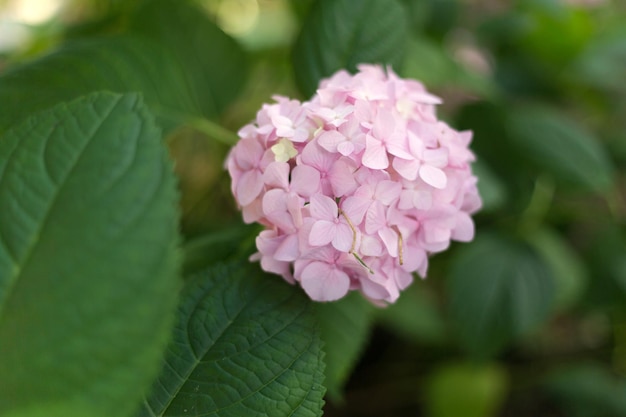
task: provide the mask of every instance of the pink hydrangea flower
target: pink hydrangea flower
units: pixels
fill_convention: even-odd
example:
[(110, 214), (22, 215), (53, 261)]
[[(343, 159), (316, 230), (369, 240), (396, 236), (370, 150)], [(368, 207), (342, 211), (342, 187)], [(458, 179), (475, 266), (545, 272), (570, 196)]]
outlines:
[(468, 147), (472, 137), (471, 132), (458, 132), (436, 117), (436, 105), (442, 101), (426, 91), (420, 82), (399, 78), (392, 70), (372, 65), (361, 65), (356, 75), (341, 70), (321, 83), (316, 95), (305, 103), (276, 96), (274, 104), (265, 104), (258, 113), (255, 121), (239, 131), (240, 140), (227, 157), (226, 166), (232, 178), (232, 192), (243, 212), (244, 222), (259, 222), (267, 228), (256, 239), (258, 251), (251, 259), (260, 261), (263, 270), (280, 275), (290, 283), (298, 283), (314, 301), (335, 301), (355, 289), (376, 304), (393, 303), (411, 282), (415, 273), (426, 276), (429, 255), (446, 249), (452, 240), (468, 242), (474, 238), (474, 224), (471, 216), (482, 204), (470, 166), (475, 157)]

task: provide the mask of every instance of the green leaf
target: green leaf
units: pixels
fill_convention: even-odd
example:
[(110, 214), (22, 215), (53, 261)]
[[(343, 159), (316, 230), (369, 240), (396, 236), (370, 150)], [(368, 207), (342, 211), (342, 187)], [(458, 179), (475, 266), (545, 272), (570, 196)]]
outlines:
[[(486, 163), (493, 171), (497, 178), (505, 182), (507, 192), (512, 199), (516, 197), (515, 193), (516, 189), (517, 177), (524, 172), (524, 167), (517, 151), (503, 138), (507, 137), (505, 122), (506, 117), (505, 113), (506, 105), (501, 102), (480, 101), (464, 105), (457, 114), (455, 125), (459, 130), (471, 130), (473, 134), (471, 149), (477, 153), (477, 164)], [(479, 177), (479, 188), (481, 177)], [(480, 165), (478, 169), (480, 175)]]
[(589, 282), (586, 300), (590, 307), (616, 307), (623, 310), (626, 293), (626, 256), (626, 228), (612, 222), (596, 227), (593, 234), (588, 237), (588, 250), (587, 256), (591, 271), (594, 271), (594, 276)]
[(296, 17), (301, 21), (306, 17), (311, 6), (314, 2), (314, 0), (289, 0), (288, 4), (291, 10)]
[(48, 108), (62, 101), (68, 101), (94, 91), (105, 90), (122, 93), (135, 91), (142, 92), (151, 109), (197, 114), (201, 111), (193, 100), (182, 68), (170, 51), (144, 39), (128, 36), (120, 36), (108, 38), (83, 40), (65, 44), (59, 50), (24, 65), (12, 68), (0, 76), (0, 103), (15, 103), (10, 106), (5, 106), (0, 115), (0, 133), (13, 123), (26, 117), (34, 112)]
[(442, 48), (433, 42), (421, 37), (413, 37), (409, 40), (408, 47), (408, 51), (403, 70), (403, 75), (417, 79), (422, 82), (430, 88), (444, 86), (454, 78), (455, 66), (454, 62)]
[[(12, 103), (0, 112), (0, 133), (10, 125), (32, 113), (95, 91), (106, 90), (122, 93), (129, 92), (141, 92), (153, 112), (161, 117), (160, 124), (168, 129), (195, 117), (215, 118), (239, 91), (245, 80), (245, 63), (242, 51), (233, 40), (224, 34), (202, 13), (181, 2), (158, 2), (159, 6), (145, 8), (135, 19), (146, 23), (136, 25), (129, 33), (112, 37), (91, 38), (65, 43), (58, 50), (28, 63), (10, 68), (0, 78), (0, 103)], [(219, 66), (215, 63), (219, 56)]]
[(563, 184), (575, 186), (582, 189), (600, 192), (604, 192), (612, 186), (613, 180), (612, 175), (613, 167), (603, 147), (597, 139), (574, 122), (550, 109), (539, 106), (527, 106), (512, 109), (508, 115), (507, 124), (508, 133), (512, 144), (518, 149), (521, 155), (546, 172), (551, 174)]
[(472, 166), (472, 170), (478, 179), (478, 188), (483, 204), (481, 208), (481, 212), (491, 212), (501, 208), (506, 202), (508, 198), (507, 190), (505, 185), (491, 169), (487, 164), (480, 159), (478, 159)]
[(555, 290), (552, 276), (548, 267), (538, 255), (529, 247), (521, 243), (499, 235), (489, 234), (478, 237), (472, 244), (463, 247), (453, 261), (448, 282), (449, 306), (452, 322), (460, 342), (473, 356), (481, 358), (492, 355), (513, 339), (535, 328), (545, 320), (551, 310)]
[(189, 280), (183, 292), (178, 321), (174, 331), (174, 339), (169, 348), (163, 369), (139, 415), (144, 416), (274, 416), (321, 416), (324, 391), (322, 384), (324, 367), (319, 333), (311, 304), (298, 288), (289, 286), (276, 277), (259, 273), (256, 266), (241, 266), (230, 264), (215, 266)]
[(230, 260), (243, 257), (242, 255), (248, 256), (252, 253), (251, 249), (255, 247), (255, 238), (259, 231), (259, 224), (247, 225), (236, 224), (238, 225), (230, 225), (222, 230), (192, 239), (184, 244), (183, 249), (184, 254), (183, 269), (183, 274), (187, 276), (205, 269), (210, 265), (216, 262)]
[(405, 10), (398, 0), (364, 0), (356, 2), (352, 0), (318, 0), (312, 7), (293, 49), (293, 64), (296, 82), (305, 96), (311, 96), (315, 91), (320, 80), (331, 75), (338, 70), (343, 69), (353, 72), (358, 64), (365, 63), (389, 64), (398, 69), (402, 63), (409, 34)]
[(620, 417), (626, 415), (626, 379), (614, 377), (605, 369), (598, 365), (592, 364), (584, 364), (560, 370), (549, 376), (545, 383), (546, 389), (567, 414), (572, 417)]
[(436, 6), (432, 1), (401, 0), (407, 12), (410, 30), (415, 34), (422, 34), (426, 25), (428, 24), (429, 20), (434, 13)]
[(495, 364), (488, 364), (454, 363), (438, 368), (430, 378), (428, 388), (427, 406), (429, 410), (428, 415), (432, 417), (488, 417), (496, 415), (506, 396), (508, 389), (508, 376), (503, 368)]
[(42, 415), (43, 410), (49, 410), (48, 416), (127, 416), (134, 411), (143, 393), (156, 375), (172, 324), (178, 286), (177, 221), (177, 197), (174, 178), (160, 132), (140, 96), (99, 93), (62, 104), (33, 116), (4, 134), (0, 141), (0, 333), (0, 415)]
[(403, 76), (412, 78), (422, 81), (429, 89), (436, 88), (447, 88), (456, 87), (462, 91), (460, 93), (470, 94), (474, 97), (495, 97), (497, 93), (496, 87), (488, 77), (465, 68), (451, 57), (452, 53), (428, 39), (420, 37), (412, 37), (408, 42), (408, 46), (405, 61), (401, 72)]
[(234, 100), (245, 84), (247, 71), (247, 59), (239, 44), (210, 21), (203, 10), (184, 1), (154, 0), (146, 3), (145, 7), (139, 9), (132, 18), (130, 31), (134, 34), (139, 34), (173, 52), (184, 71), (191, 96), (204, 116), (209, 117), (219, 114)]
[(589, 279), (586, 265), (584, 264), (568, 242), (563, 239), (559, 234), (547, 228), (543, 228), (533, 232), (529, 242), (534, 246), (550, 268), (555, 282), (555, 293), (554, 308), (558, 311), (564, 310), (573, 306), (579, 300), (585, 289)]
[[(542, 66), (552, 65), (559, 69), (566, 65), (580, 54), (594, 33), (594, 22), (588, 10), (573, 7), (564, 3), (552, 1), (534, 1), (526, 3), (527, 9), (523, 14), (528, 22), (528, 31), (522, 38), (518, 49), (527, 50), (531, 53), (531, 57)], [(560, 36), (553, 36), (556, 32)]]
[(626, 85), (623, 81), (626, 77), (626, 30), (622, 27), (601, 36), (593, 41), (572, 65), (572, 75), (575, 81), (584, 83), (599, 88), (603, 89), (611, 93), (618, 92), (622, 94), (626, 94)]
[(320, 303), (315, 306), (325, 351), (326, 373), (325, 385), (332, 400), (339, 403), (342, 399), (342, 393), (343, 387), (365, 346), (371, 330), (374, 307), (359, 294), (354, 292), (343, 299), (332, 303)]

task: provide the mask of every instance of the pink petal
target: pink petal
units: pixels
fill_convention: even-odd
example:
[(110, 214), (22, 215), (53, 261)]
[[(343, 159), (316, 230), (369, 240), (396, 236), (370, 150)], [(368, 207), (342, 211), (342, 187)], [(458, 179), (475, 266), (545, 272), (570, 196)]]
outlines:
[(290, 137), (294, 135), (293, 123), (290, 119), (284, 116), (280, 115), (275, 115), (271, 117), (272, 123), (276, 128), (276, 135), (279, 137)]
[(359, 247), (359, 252), (364, 256), (372, 256), (377, 257), (381, 255), (383, 246), (379, 239), (376, 237), (368, 235), (363, 235), (361, 239), (361, 243)]
[(236, 187), (236, 195), (238, 203), (243, 206), (250, 204), (261, 192), (264, 186), (262, 174), (258, 170), (245, 171), (240, 177)]
[(264, 230), (259, 233), (255, 240), (256, 245), (261, 254), (266, 255), (272, 255), (281, 241), (281, 239), (274, 230)]
[(428, 164), (436, 167), (441, 168), (445, 167), (448, 163), (448, 152), (447, 148), (440, 148), (436, 149), (429, 149), (425, 150), (423, 154), (423, 158)]
[(289, 185), (289, 172), (290, 168), (288, 162), (273, 162), (268, 165), (263, 174), (263, 180), (266, 185), (270, 187), (274, 187), (278, 188), (287, 189)]
[(350, 196), (341, 203), (342, 210), (345, 214), (350, 220), (354, 227), (358, 227), (361, 223), (365, 214), (371, 205), (373, 200), (367, 198), (363, 198), (356, 196)]
[(428, 191), (418, 190), (413, 191), (413, 206), (419, 210), (427, 210), (432, 207), (433, 201), (432, 193)]
[(372, 131), (373, 135), (380, 139), (386, 138), (392, 136), (395, 130), (397, 124), (392, 112), (388, 109), (383, 108), (379, 108), (377, 114), (375, 118), (374, 125)]
[(288, 282), (293, 284), (295, 282), (290, 271), (290, 263), (286, 262), (279, 261), (269, 256), (263, 256), (260, 263), (261, 267), (264, 271), (276, 274), (281, 276)]
[(456, 224), (452, 232), (452, 239), (459, 241), (468, 242), (473, 240), (475, 232), (474, 228), (474, 224), (471, 218), (468, 214), (463, 212), (459, 212), (456, 217)]
[(390, 154), (400, 158), (409, 160), (414, 159), (413, 155), (408, 151), (408, 147), (404, 138), (395, 138), (397, 139), (387, 141), (386, 146), (387, 150)]
[(338, 155), (329, 152), (324, 149), (314, 140), (307, 144), (302, 151), (301, 156), (301, 160), (304, 164), (312, 166), (322, 172), (326, 172), (330, 169), (337, 158)]
[(300, 279), (301, 285), (307, 294), (315, 301), (333, 301), (341, 298), (347, 294), (350, 286), (350, 280), (347, 274), (341, 270), (337, 269), (326, 263), (316, 261), (311, 263), (305, 267), (302, 271)]
[(390, 296), (389, 291), (382, 285), (369, 279), (371, 274), (368, 274), (367, 278), (360, 279), (361, 289), (364, 295), (373, 300), (384, 300)]
[(413, 279), (412, 274), (405, 271), (401, 269), (396, 268), (394, 276), (394, 278), (396, 285), (399, 290), (403, 290), (407, 288), (413, 281)]
[(320, 175), (319, 171), (312, 167), (307, 165), (300, 165), (293, 168), (291, 175), (291, 190), (304, 197), (309, 197), (319, 191), (320, 181)]
[(265, 217), (275, 226), (288, 233), (292, 233), (296, 231), (296, 225), (295, 225), (292, 217), (288, 211), (288, 195), (284, 190), (278, 189), (273, 189), (266, 193), (263, 198), (263, 212)]
[(322, 219), (326, 220), (333, 221), (338, 218), (338, 209), (337, 205), (333, 199), (324, 195), (320, 194), (314, 194), (311, 198), (309, 208), (310, 206), (310, 210), (311, 216), (318, 219)]
[(256, 166), (265, 151), (262, 146), (255, 138), (250, 140), (241, 140), (235, 148), (234, 153), (235, 160), (240, 168), (244, 170), (249, 170)]
[(345, 141), (343, 142), (338, 144), (337, 147), (337, 151), (344, 156), (348, 156), (352, 154), (355, 150), (355, 147), (353, 143), (349, 141)]
[[(425, 146), (423, 141), (421, 137), (415, 134), (418, 133), (422, 130), (418, 128), (418, 131), (414, 133), (413, 131), (411, 129), (407, 134), (407, 140), (409, 149), (411, 153), (415, 156), (420, 157), (423, 153)], [(410, 128), (411, 128), (416, 126), (412, 124)], [(422, 126), (421, 124), (417, 126)]]
[(421, 248), (416, 245), (404, 245), (403, 250), (403, 263), (402, 268), (406, 271), (412, 272), (418, 270), (426, 261), (427, 256), (425, 250)]
[(338, 146), (342, 143), (346, 141), (346, 137), (342, 134), (335, 130), (331, 130), (329, 131), (325, 131), (318, 136), (317, 140), (320, 146), (326, 150), (333, 153), (338, 151)]
[(335, 236), (336, 231), (336, 227), (335, 223), (329, 221), (323, 220), (319, 220), (313, 224), (309, 237), (308, 243), (313, 246), (322, 246), (327, 244), (331, 242)]
[(421, 179), (428, 184), (436, 188), (441, 189), (445, 189), (447, 182), (447, 178), (445, 173), (440, 169), (430, 165), (423, 165), (420, 167), (419, 174)]
[(425, 241), (429, 243), (448, 242), (451, 236), (451, 231), (447, 227), (443, 227), (439, 226), (436, 222), (429, 222), (424, 225)]
[(357, 169), (353, 165), (344, 160), (347, 158), (342, 158), (335, 162), (328, 174), (328, 177), (330, 181), (333, 192), (336, 197), (340, 197), (346, 194), (352, 193), (358, 186), (354, 176), (354, 171)]
[(349, 252), (352, 246), (353, 240), (355, 238), (354, 233), (350, 227), (346, 224), (339, 224), (336, 228), (334, 236), (332, 240), (332, 246), (339, 251), (344, 252)]
[(462, 145), (467, 146), (469, 145), (472, 139), (473, 133), (472, 131), (460, 131), (462, 132), (458, 132), (458, 138), (459, 138)]
[(398, 256), (399, 237), (397, 233), (390, 228), (384, 227), (379, 230), (378, 234), (383, 242), (390, 256), (394, 257), (394, 258)]
[(278, 245), (274, 254), (274, 258), (279, 261), (283, 261), (290, 262), (295, 261), (300, 255), (298, 247), (298, 238), (297, 234), (293, 234), (285, 237), (281, 244)]
[(262, 208), (262, 201), (259, 199), (255, 199), (252, 203), (242, 208), (242, 212), (243, 218), (245, 223), (252, 223), (260, 220), (264, 215)]
[(287, 210), (291, 216), (294, 224), (296, 228), (300, 228), (303, 223), (303, 216), (302, 211), (304, 203), (304, 200), (300, 197), (293, 193), (289, 193), (287, 197)]
[(275, 211), (277, 212), (267, 213), (265, 217), (272, 225), (274, 227), (285, 233), (296, 233), (297, 229), (291, 217), (287, 212)]
[(389, 161), (388, 157), (387, 152), (381, 141), (378, 140), (367, 134), (366, 141), (366, 148), (364, 153), (362, 156), (362, 164), (367, 167), (374, 169), (386, 169), (389, 165)]
[(282, 212), (287, 212), (287, 208), (286, 191), (279, 189), (274, 189), (266, 192), (262, 200), (262, 205), (264, 214), (272, 213), (277, 211)]
[(375, 193), (376, 199), (386, 205), (391, 205), (400, 195), (402, 188), (401, 184), (395, 181), (381, 181), (376, 185)]
[(416, 159), (402, 159), (395, 157), (392, 164), (394, 169), (404, 178), (408, 180), (413, 181), (417, 178), (418, 172), (421, 165), (420, 161)]
[(386, 218), (386, 213), (383, 205), (380, 202), (376, 201), (370, 205), (370, 207), (366, 214), (365, 219), (365, 229), (368, 234), (374, 234), (379, 230), (387, 225)]
[(400, 198), (398, 204), (398, 208), (402, 210), (408, 210), (414, 208), (414, 206), (413, 197), (415, 192), (412, 190), (403, 190), (401, 193)]
[(309, 130), (304, 127), (300, 127), (295, 130), (295, 131), (291, 139), (294, 143), (295, 142), (299, 143), (307, 141), (309, 137)]

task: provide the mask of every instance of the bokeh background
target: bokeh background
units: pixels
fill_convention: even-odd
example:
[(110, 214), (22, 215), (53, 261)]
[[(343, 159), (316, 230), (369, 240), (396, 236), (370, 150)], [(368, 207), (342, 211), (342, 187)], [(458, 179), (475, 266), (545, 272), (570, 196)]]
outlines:
[[(626, 2), (619, 0), (402, 0), (410, 33), (398, 74), (420, 80), (444, 100), (439, 115), (453, 126), (474, 131), (475, 170), (485, 206), (476, 217), (477, 237), (472, 244), (454, 244), (448, 252), (433, 257), (427, 280), (416, 282), (394, 306), (377, 310), (356, 299), (349, 300), (345, 328), (352, 328), (359, 359), (342, 365), (324, 411), (326, 416), (430, 416), (434, 417), (543, 416), (626, 416)], [(258, 108), (274, 94), (306, 99), (294, 77), (293, 49), (314, 0), (196, 0), (201, 11), (241, 47), (241, 84), (228, 86), (233, 98), (206, 123), (196, 119), (169, 133), (168, 142), (180, 180), (187, 269), (192, 270), (208, 256), (205, 236), (239, 229), (247, 236), (233, 201), (222, 162), (228, 150), (227, 137), (254, 118)], [(45, 55), (65, 42), (124, 33), (130, 16), (149, 0), (0, 0), (0, 74)], [(205, 65), (202, 47), (194, 46), (198, 65)], [(45, 84), (27, 93), (46, 95)], [(163, 30), (175, 32), (183, 29), (173, 24)], [(220, 66), (219, 57), (212, 57), (211, 65)]]

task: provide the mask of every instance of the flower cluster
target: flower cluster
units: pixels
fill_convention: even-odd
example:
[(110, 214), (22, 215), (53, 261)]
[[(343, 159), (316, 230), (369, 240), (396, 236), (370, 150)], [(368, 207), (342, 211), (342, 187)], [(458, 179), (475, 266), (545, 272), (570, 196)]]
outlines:
[(457, 132), (436, 117), (435, 106), (441, 99), (428, 93), (420, 82), (399, 78), (392, 70), (370, 65), (362, 65), (354, 76), (342, 70), (322, 82), (313, 99), (303, 103), (282, 97), (274, 97), (275, 103), (262, 105), (255, 122), (239, 130), (240, 140), (229, 154), (226, 164), (232, 179), (232, 191), (247, 223), (258, 222), (266, 227), (256, 239), (258, 251), (253, 257), (265, 271), (278, 274), (291, 283), (298, 282), (313, 300), (329, 301), (341, 298), (350, 290), (358, 290), (375, 303), (393, 302), (412, 281), (412, 272), (425, 276), (428, 264), (428, 255), (446, 249), (452, 240), (469, 241), (474, 237), (474, 226), (470, 215), (482, 205), (470, 167), (474, 157), (468, 147), (472, 132)]

